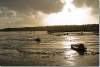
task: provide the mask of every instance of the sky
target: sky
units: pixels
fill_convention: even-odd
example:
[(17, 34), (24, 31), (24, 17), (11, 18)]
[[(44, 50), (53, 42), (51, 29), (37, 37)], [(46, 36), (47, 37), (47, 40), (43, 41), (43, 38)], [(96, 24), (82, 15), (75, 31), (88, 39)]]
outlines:
[(91, 24), (98, 24), (99, 22), (99, 0), (0, 0), (0, 28), (4, 28), (19, 27), (28, 27), (41, 26), (58, 25), (74, 25)]

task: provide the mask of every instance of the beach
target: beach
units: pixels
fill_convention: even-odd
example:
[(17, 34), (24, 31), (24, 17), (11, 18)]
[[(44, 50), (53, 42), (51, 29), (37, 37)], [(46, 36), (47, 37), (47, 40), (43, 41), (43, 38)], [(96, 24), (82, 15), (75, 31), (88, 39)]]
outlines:
[[(2, 66), (99, 66), (99, 40), (98, 35), (96, 35), (90, 32), (84, 32), (83, 36), (76, 33), (75, 32), (70, 34), (70, 32), (69, 31), (67, 35), (63, 35), (60, 33), (60, 36), (57, 35), (58, 33), (51, 34), (43, 33), (42, 34), (38, 32), (33, 32), (27, 31), (29, 32), (0, 32), (0, 64)], [(83, 55), (79, 54), (77, 51), (71, 49), (71, 44), (75, 44), (78, 43), (84, 43), (87, 48), (87, 53), (86, 53)], [(41, 42), (39, 43), (33, 40), (34, 38), (38, 38), (37, 37), (41, 39)]]

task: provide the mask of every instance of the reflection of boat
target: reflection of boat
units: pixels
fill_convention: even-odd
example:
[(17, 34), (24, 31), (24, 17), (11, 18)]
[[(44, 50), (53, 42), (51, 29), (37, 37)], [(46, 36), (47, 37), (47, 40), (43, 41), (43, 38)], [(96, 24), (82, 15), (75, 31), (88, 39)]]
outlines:
[(86, 52), (86, 46), (85, 48), (84, 44), (73, 44), (72, 46), (71, 44), (71, 49), (75, 50), (79, 52)]

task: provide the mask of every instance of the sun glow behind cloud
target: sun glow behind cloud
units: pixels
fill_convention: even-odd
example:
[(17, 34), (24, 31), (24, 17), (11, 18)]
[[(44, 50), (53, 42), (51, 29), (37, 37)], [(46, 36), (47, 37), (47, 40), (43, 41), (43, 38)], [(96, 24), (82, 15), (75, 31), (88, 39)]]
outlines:
[(64, 7), (62, 11), (57, 13), (53, 13), (47, 16), (47, 17), (42, 21), (47, 23), (44, 25), (77, 25), (88, 24), (92, 24), (97, 22), (97, 23), (99, 22), (95, 20), (97, 19), (95, 17), (91, 15), (91, 12), (92, 8), (88, 7), (87, 8), (84, 4), (84, 6), (80, 8), (75, 7), (72, 2), (74, 1), (72, 0), (66, 0), (64, 1), (65, 3)]

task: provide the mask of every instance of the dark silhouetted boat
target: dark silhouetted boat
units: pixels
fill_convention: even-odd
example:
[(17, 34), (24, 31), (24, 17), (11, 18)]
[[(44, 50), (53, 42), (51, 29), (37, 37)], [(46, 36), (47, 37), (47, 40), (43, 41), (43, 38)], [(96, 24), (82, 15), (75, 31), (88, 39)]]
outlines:
[(39, 43), (42, 41), (40, 40), (42, 39), (38, 38), (33, 39)]
[(86, 52), (86, 48), (87, 49), (84, 45), (85, 44), (80, 44), (82, 43), (78, 44), (75, 44), (71, 45), (71, 49), (76, 50), (78, 52)]

